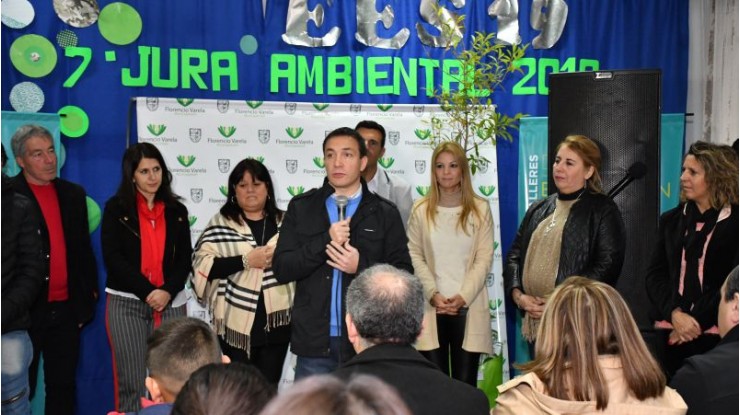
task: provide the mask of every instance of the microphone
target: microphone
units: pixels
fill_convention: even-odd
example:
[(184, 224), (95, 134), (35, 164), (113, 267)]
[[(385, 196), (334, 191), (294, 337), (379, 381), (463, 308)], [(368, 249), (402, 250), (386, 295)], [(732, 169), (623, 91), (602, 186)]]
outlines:
[(644, 177), (646, 173), (646, 165), (642, 162), (637, 162), (633, 163), (629, 168), (625, 176), (609, 191), (608, 196), (613, 199), (615, 197), (629, 185), (632, 181), (640, 179)]
[(341, 221), (345, 219), (346, 210), (346, 206), (347, 206), (349, 201), (347, 196), (339, 195), (338, 194), (335, 198), (335, 202), (337, 206), (339, 215), (339, 220)]

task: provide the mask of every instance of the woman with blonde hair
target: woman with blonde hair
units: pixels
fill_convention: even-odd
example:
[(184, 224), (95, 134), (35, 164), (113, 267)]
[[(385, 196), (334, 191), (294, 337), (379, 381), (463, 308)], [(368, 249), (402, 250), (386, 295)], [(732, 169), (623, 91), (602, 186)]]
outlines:
[(708, 351), (718, 343), (717, 316), (719, 304), (719, 292), (725, 277), (738, 263), (738, 156), (729, 146), (717, 145), (699, 141), (691, 146), (684, 159), (681, 177), (681, 202), (677, 207), (664, 213), (660, 219), (658, 236), (646, 277), (646, 288), (653, 307), (651, 315), (663, 346), (659, 351), (664, 368), (670, 378), (679, 367), (685, 358)]
[(475, 386), (480, 353), (492, 353), (490, 318), (485, 280), (490, 268), (493, 256), (493, 220), (488, 201), (474, 194), (469, 166), (464, 150), (456, 142), (442, 142), (432, 154), (431, 188), (429, 193), (414, 204), (408, 226), (409, 250), (416, 275), (422, 280), (426, 302), (424, 321), (425, 327), (416, 346), (428, 359), (454, 378)]
[(600, 175), (601, 155), (598, 145), (592, 140), (582, 135), (573, 135), (565, 138), (558, 146), (555, 161), (552, 167), (553, 180), (557, 191), (548, 197), (531, 205), (522, 221), (514, 241), (507, 255), (503, 272), (505, 291), (524, 314), (522, 325), (522, 336), (532, 345), (536, 339), (537, 327), (549, 295), (569, 275), (580, 275), (614, 285), (619, 277), (624, 257), (625, 239), (622, 219), (619, 209), (612, 199), (603, 194)]
[(500, 386), (494, 415), (536, 413), (561, 414), (686, 414), (687, 406), (675, 390), (666, 387), (666, 379), (660, 367), (649, 351), (625, 302), (616, 290), (608, 285), (591, 279), (575, 276), (567, 279), (553, 292), (545, 308), (538, 331), (534, 360), (519, 367), (526, 373)]

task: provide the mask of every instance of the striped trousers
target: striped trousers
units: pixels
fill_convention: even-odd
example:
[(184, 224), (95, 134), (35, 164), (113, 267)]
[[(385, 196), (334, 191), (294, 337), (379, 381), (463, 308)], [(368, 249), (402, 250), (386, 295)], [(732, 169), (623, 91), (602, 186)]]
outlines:
[[(144, 302), (139, 300), (116, 295), (107, 295), (106, 327), (112, 352), (113, 364), (115, 400), (116, 410), (120, 412), (134, 412), (140, 410), (140, 398), (146, 395), (145, 379), (147, 375), (146, 360), (146, 344), (148, 336), (154, 331), (153, 310)], [(162, 322), (186, 315), (186, 305), (174, 308), (168, 305), (162, 313)]]

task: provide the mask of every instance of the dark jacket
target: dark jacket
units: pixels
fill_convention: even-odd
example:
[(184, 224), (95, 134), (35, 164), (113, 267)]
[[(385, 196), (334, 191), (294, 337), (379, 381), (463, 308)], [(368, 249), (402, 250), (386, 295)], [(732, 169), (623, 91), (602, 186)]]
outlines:
[(36, 299), (44, 282), (44, 270), (42, 258), (42, 246), (40, 212), (37, 211), (30, 199), (14, 191), (9, 178), (3, 174), (2, 179), (2, 234), (1, 238), (2, 256), (2, 334), (17, 330), (25, 330), (31, 327), (30, 310)]
[[(646, 277), (647, 292), (652, 304), (651, 318), (656, 321), (665, 320), (671, 322), (671, 312), (680, 306), (681, 300), (678, 292), (683, 248), (683, 239), (686, 227), (686, 220), (683, 203), (660, 216), (659, 232)], [(717, 222), (706, 250), (703, 266), (702, 296), (697, 300), (691, 310), (684, 310), (696, 319), (704, 331), (716, 324), (720, 289), (726, 277), (738, 263), (738, 205), (731, 205), (731, 212), (729, 217)]]
[[(614, 286), (620, 274), (624, 258), (625, 244), (625, 235), (623, 222), (617, 205), (606, 195), (586, 191), (572, 207), (563, 230), (562, 243), (556, 285), (560, 284), (567, 277), (577, 275), (604, 282)], [(505, 291), (508, 295), (515, 287), (523, 291), (522, 276), (527, 252), (532, 234), (540, 223), (555, 210), (557, 193), (543, 200), (534, 203), (528, 210), (519, 228), (514, 241), (508, 253), (503, 273), (505, 285)]]
[[(106, 204), (102, 220), (101, 240), (104, 261), (107, 271), (107, 288), (134, 294), (143, 301), (156, 288), (141, 272), (141, 249), (139, 216), (135, 206), (127, 209), (119, 197), (113, 196)], [(187, 208), (179, 202), (173, 205), (166, 205), (165, 210), (166, 234), (163, 264), (164, 284), (161, 288), (165, 290), (174, 298), (184, 287), (186, 279), (192, 270), (191, 261), (192, 250)]]
[(738, 391), (739, 387), (738, 374), (740, 367), (738, 355), (738, 326), (734, 326), (715, 348), (706, 353), (686, 359), (684, 364), (671, 381), (671, 386), (682, 396), (688, 407), (687, 415), (696, 414), (706, 414), (719, 415), (730, 414), (735, 415), (739, 413), (739, 398)]
[[(97, 294), (97, 267), (91, 244), (89, 228), (86, 194), (81, 186), (56, 177), (53, 181), (56, 190), (61, 216), (67, 255), (68, 289), (69, 301), (74, 311), (78, 324), (85, 324), (93, 318)], [(42, 318), (46, 313), (41, 312), (47, 303), (48, 293), (50, 248), (48, 229), (42, 215), (41, 217), (42, 253), (44, 272), (44, 283), (32, 311), (32, 319)], [(30, 199), (39, 215), (41, 211), (40, 207), (24, 176), (20, 173), (12, 179), (13, 186), (17, 191)]]
[[(291, 350), (297, 355), (315, 357), (329, 356), (330, 309), (333, 268), (327, 264), (326, 246), (332, 241), (329, 234), (330, 222), (325, 203), (334, 190), (325, 179), (324, 186), (294, 197), (290, 202), (281, 227), (273, 263), (273, 268), (277, 279), (282, 283), (297, 281), (292, 316)], [(362, 199), (350, 222), (350, 244), (360, 251), (358, 273), (376, 263), (387, 263), (413, 273), (404, 227), (398, 210), (392, 203), (369, 191), (363, 179)], [(342, 355), (344, 361), (355, 354), (347, 338), (346, 328), (342, 323)], [(355, 275), (346, 273), (342, 279), (342, 299)], [(343, 300), (341, 316), (345, 314), (345, 305)]]
[(332, 374), (346, 381), (355, 374), (363, 374), (376, 376), (396, 389), (413, 414), (419, 415), (482, 414), (489, 414), (489, 404), (486, 395), (480, 390), (463, 382), (450, 378), (435, 365), (426, 359), (410, 345), (379, 344), (366, 349), (347, 362)]

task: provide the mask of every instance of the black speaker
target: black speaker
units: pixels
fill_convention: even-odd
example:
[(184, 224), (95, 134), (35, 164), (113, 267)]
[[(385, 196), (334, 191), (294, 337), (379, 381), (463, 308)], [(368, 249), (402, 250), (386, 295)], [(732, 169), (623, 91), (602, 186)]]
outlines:
[[(660, 204), (660, 127), (661, 105), (661, 74), (659, 70), (625, 70), (552, 74), (549, 78), (549, 166), (554, 162), (556, 146), (567, 136), (577, 134), (588, 136), (599, 144), (602, 157), (601, 175), (605, 194), (614, 188), (627, 174), (629, 168), (643, 162), (646, 167), (645, 177), (632, 182), (613, 198), (621, 210), (626, 230), (626, 251), (624, 263), (617, 287), (629, 305), (640, 328), (649, 330), (651, 323), (648, 317), (650, 306), (644, 283), (646, 271), (657, 233)], [(555, 190), (551, 168), (548, 177), (549, 189)]]

